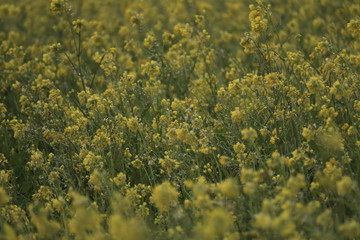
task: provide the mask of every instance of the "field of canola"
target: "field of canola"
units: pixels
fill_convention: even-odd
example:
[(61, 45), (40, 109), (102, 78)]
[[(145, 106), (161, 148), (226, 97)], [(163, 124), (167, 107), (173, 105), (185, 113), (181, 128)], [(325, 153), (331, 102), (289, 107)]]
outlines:
[(185, 239), (194, 240), (323, 240), (360, 239), (360, 4), (358, 0), (223, 0), (0, 0), (0, 240), (46, 239), (101, 240)]

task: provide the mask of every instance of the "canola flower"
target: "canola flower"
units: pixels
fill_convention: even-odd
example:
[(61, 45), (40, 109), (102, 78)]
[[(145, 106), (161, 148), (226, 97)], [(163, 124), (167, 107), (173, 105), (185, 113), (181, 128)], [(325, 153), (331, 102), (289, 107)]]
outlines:
[(157, 186), (153, 189), (152, 198), (152, 200), (161, 213), (169, 210), (171, 206), (176, 204), (178, 200), (178, 193), (176, 189), (172, 186), (171, 186), (170, 182), (167, 181)]
[(201, 0), (181, 1), (161, 0), (106, 1), (59, 0), (41, 1), (1, 0), (0, 8), (0, 239), (126, 239), (130, 240), (151, 239), (227, 239), (287, 239), (360, 239), (359, 165), (360, 153), (360, 79), (360, 8), (357, 0), (330, 1), (238, 0)]

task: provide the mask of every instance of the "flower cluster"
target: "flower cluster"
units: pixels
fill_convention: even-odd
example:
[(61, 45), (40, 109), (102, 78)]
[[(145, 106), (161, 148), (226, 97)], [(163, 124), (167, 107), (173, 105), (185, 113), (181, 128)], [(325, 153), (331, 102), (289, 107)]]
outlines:
[(0, 239), (102, 239), (106, 240), (179, 239), (227, 240), (248, 239), (260, 240), (269, 239), (299, 240), (312, 239), (360, 239), (360, 162), (360, 9), (358, 0), (329, 1), (239, 0), (201, 0), (177, 1), (169, 0), (95, 1), (69, 0), (33, 1), (5, 0), (0, 3)]

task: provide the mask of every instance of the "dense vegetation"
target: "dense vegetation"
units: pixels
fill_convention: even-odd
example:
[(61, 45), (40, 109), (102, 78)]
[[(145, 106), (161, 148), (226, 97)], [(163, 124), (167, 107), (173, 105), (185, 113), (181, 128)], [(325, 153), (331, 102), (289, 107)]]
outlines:
[(360, 239), (360, 134), (360, 5), (358, 0), (304, 0), (300, 1), (202, 0), (0, 0), (0, 239), (118, 239), (131, 240), (154, 239), (190, 239), (223, 240), (252, 239), (261, 240)]

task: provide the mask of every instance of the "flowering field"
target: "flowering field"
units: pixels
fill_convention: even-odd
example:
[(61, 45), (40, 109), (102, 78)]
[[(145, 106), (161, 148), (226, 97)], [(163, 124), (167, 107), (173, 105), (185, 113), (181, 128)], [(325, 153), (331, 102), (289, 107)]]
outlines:
[(360, 239), (360, 5), (358, 0), (241, 0), (0, 0), (0, 239), (123, 240), (162, 239), (231, 240), (243, 239), (266, 240)]

